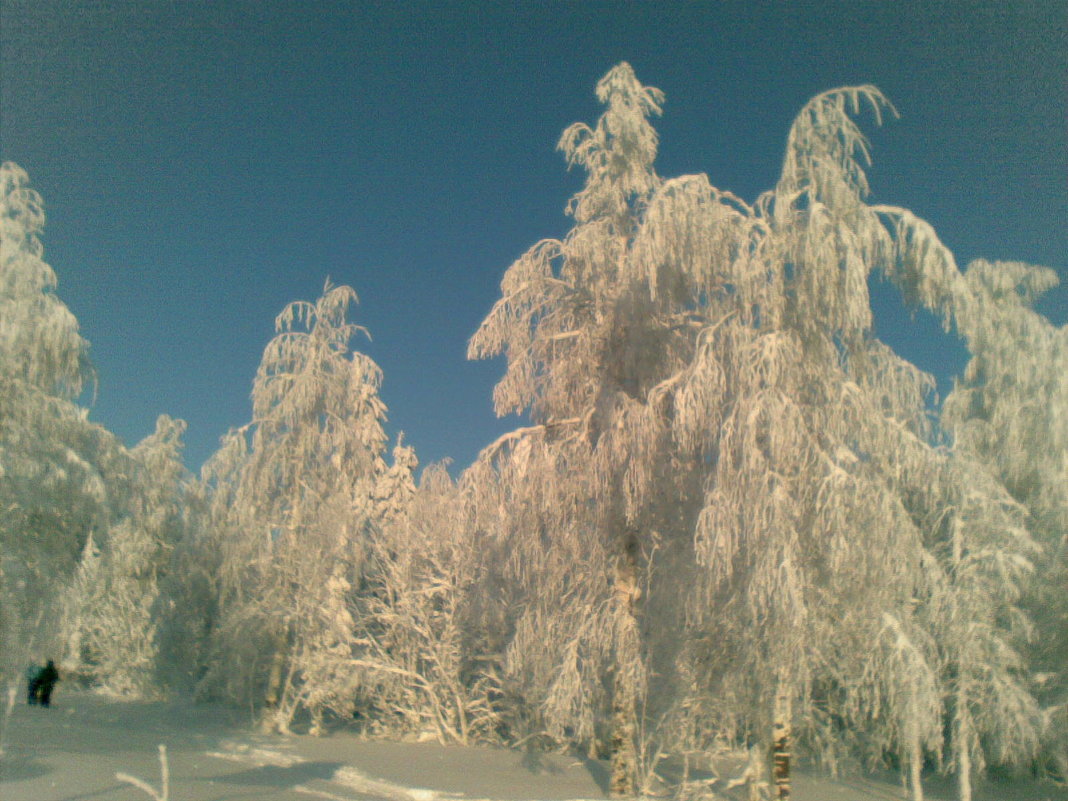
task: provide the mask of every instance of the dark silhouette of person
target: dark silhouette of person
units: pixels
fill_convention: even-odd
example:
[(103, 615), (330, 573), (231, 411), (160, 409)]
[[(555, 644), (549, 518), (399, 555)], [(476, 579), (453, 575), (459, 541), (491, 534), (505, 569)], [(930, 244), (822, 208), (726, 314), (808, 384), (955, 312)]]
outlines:
[(48, 660), (47, 664), (38, 674), (36, 678), (36, 689), (37, 699), (41, 706), (46, 707), (50, 707), (50, 698), (55, 685), (59, 678), (58, 672), (54, 664), (53, 660)]

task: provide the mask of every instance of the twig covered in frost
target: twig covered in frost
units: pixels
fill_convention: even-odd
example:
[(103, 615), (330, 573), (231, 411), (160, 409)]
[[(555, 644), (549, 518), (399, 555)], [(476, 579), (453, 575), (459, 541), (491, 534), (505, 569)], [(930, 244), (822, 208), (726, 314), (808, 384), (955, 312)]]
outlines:
[(169, 801), (169, 767), (165, 744), (158, 745), (161, 777), (161, 787), (159, 793), (147, 783), (137, 778), (121, 772), (116, 772), (115, 776), (117, 780), (131, 784), (147, 794), (156, 801)]

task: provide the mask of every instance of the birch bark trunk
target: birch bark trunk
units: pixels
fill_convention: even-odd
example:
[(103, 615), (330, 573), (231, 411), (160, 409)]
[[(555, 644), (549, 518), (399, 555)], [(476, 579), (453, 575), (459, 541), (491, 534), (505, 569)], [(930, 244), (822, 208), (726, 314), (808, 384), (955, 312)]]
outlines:
[(618, 633), (616, 662), (613, 680), (610, 780), (610, 795), (616, 799), (636, 796), (638, 764), (637, 745), (637, 692), (632, 664), (639, 657), (638, 626), (634, 607), (640, 594), (637, 577), (637, 538), (631, 534), (624, 542), (623, 552), (616, 569), (615, 593)]
[(914, 732), (910, 742), (909, 756), (909, 770), (912, 801), (924, 801), (924, 795), (921, 778), (923, 763), (923, 752), (918, 734)]
[(266, 734), (275, 733), (278, 729), (278, 713), (281, 700), (283, 674), (285, 663), (285, 646), (283, 638), (278, 638), (275, 644), (274, 652), (268, 677), (268, 681), (264, 699), (265, 701), (260, 723), (260, 731)]
[(784, 680), (780, 679), (776, 695), (772, 733), (772, 778), (775, 788), (775, 797), (781, 801), (788, 801), (791, 793), (790, 761), (791, 757), (791, 736), (792, 700), (788, 684)]
[(967, 699), (964, 690), (957, 690), (957, 701), (955, 735), (958, 758), (958, 801), (972, 801), (972, 791), (971, 780), (972, 764), (970, 746), (971, 727), (967, 707)]

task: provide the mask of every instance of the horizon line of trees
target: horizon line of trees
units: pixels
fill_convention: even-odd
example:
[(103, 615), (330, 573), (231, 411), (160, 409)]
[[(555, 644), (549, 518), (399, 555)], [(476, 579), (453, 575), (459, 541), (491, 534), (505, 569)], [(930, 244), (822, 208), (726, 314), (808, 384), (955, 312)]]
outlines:
[[(748, 748), (750, 798), (788, 798), (794, 754), (834, 771), (873, 765), (895, 766), (919, 801), (925, 769), (954, 772), (961, 801), (989, 765), (1068, 778), (1068, 333), (1033, 310), (1033, 302), (1058, 279), (1049, 268), (977, 260), (962, 272), (931, 226), (905, 208), (867, 203), (868, 146), (855, 117), (896, 112), (873, 85), (833, 89), (808, 101), (790, 130), (780, 179), (751, 204), (700, 176), (659, 177), (654, 167), (663, 95), (622, 62), (597, 84), (602, 117), (567, 128), (557, 147), (588, 177), (566, 208), (575, 223), (564, 238), (539, 241), (504, 272), (500, 298), (470, 341), (468, 358), (506, 357), (506, 370), (493, 395), (497, 412), (526, 414), (529, 423), (489, 444), (455, 480), (440, 463), (423, 469), (402, 436), (389, 449), (379, 367), (352, 344), (365, 331), (348, 320), (357, 293), (326, 281), (321, 298), (283, 308), (253, 381), (251, 421), (225, 435), (197, 478), (180, 463), (184, 422), (161, 415), (154, 433), (131, 449), (89, 418), (77, 401), (92, 374), (77, 322), (55, 293), (56, 275), (42, 259), (43, 204), (19, 166), (0, 166), (0, 648), (9, 715), (20, 673), (36, 654), (57, 653), (64, 668), (113, 693), (136, 697), (176, 691), (254, 709), (264, 732), (354, 726), (371, 735), (570, 749), (611, 761), (612, 795), (700, 794), (688, 766), (723, 749)], [(873, 273), (892, 281), (908, 304), (934, 312), (968, 347), (970, 361), (937, 411), (932, 411), (933, 380), (874, 337), (868, 287)]]

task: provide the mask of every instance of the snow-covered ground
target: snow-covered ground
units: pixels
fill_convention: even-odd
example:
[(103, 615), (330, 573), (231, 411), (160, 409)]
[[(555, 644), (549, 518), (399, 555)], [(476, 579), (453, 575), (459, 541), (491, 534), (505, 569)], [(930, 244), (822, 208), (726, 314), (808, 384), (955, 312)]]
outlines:
[[(444, 747), (432, 744), (367, 742), (344, 732), (323, 738), (264, 736), (252, 733), (248, 720), (221, 708), (188, 704), (124, 702), (88, 693), (62, 692), (62, 685), (51, 710), (18, 705), (11, 716), (0, 761), (0, 798), (4, 801), (145, 801), (147, 793), (115, 778), (116, 772), (129, 774), (160, 788), (159, 744), (166, 744), (170, 774), (170, 801), (358, 801), (414, 801), (602, 799), (606, 797), (607, 764), (574, 757), (477, 748)], [(891, 777), (854, 778), (834, 781), (801, 772), (795, 783), (794, 801), (888, 801), (905, 797)], [(1018, 781), (982, 785), (976, 801), (1068, 801), (1067, 788)], [(741, 791), (726, 791), (727, 770), (721, 780), (708, 785), (718, 799), (742, 799)], [(929, 799), (952, 799), (949, 783), (932, 782)]]

